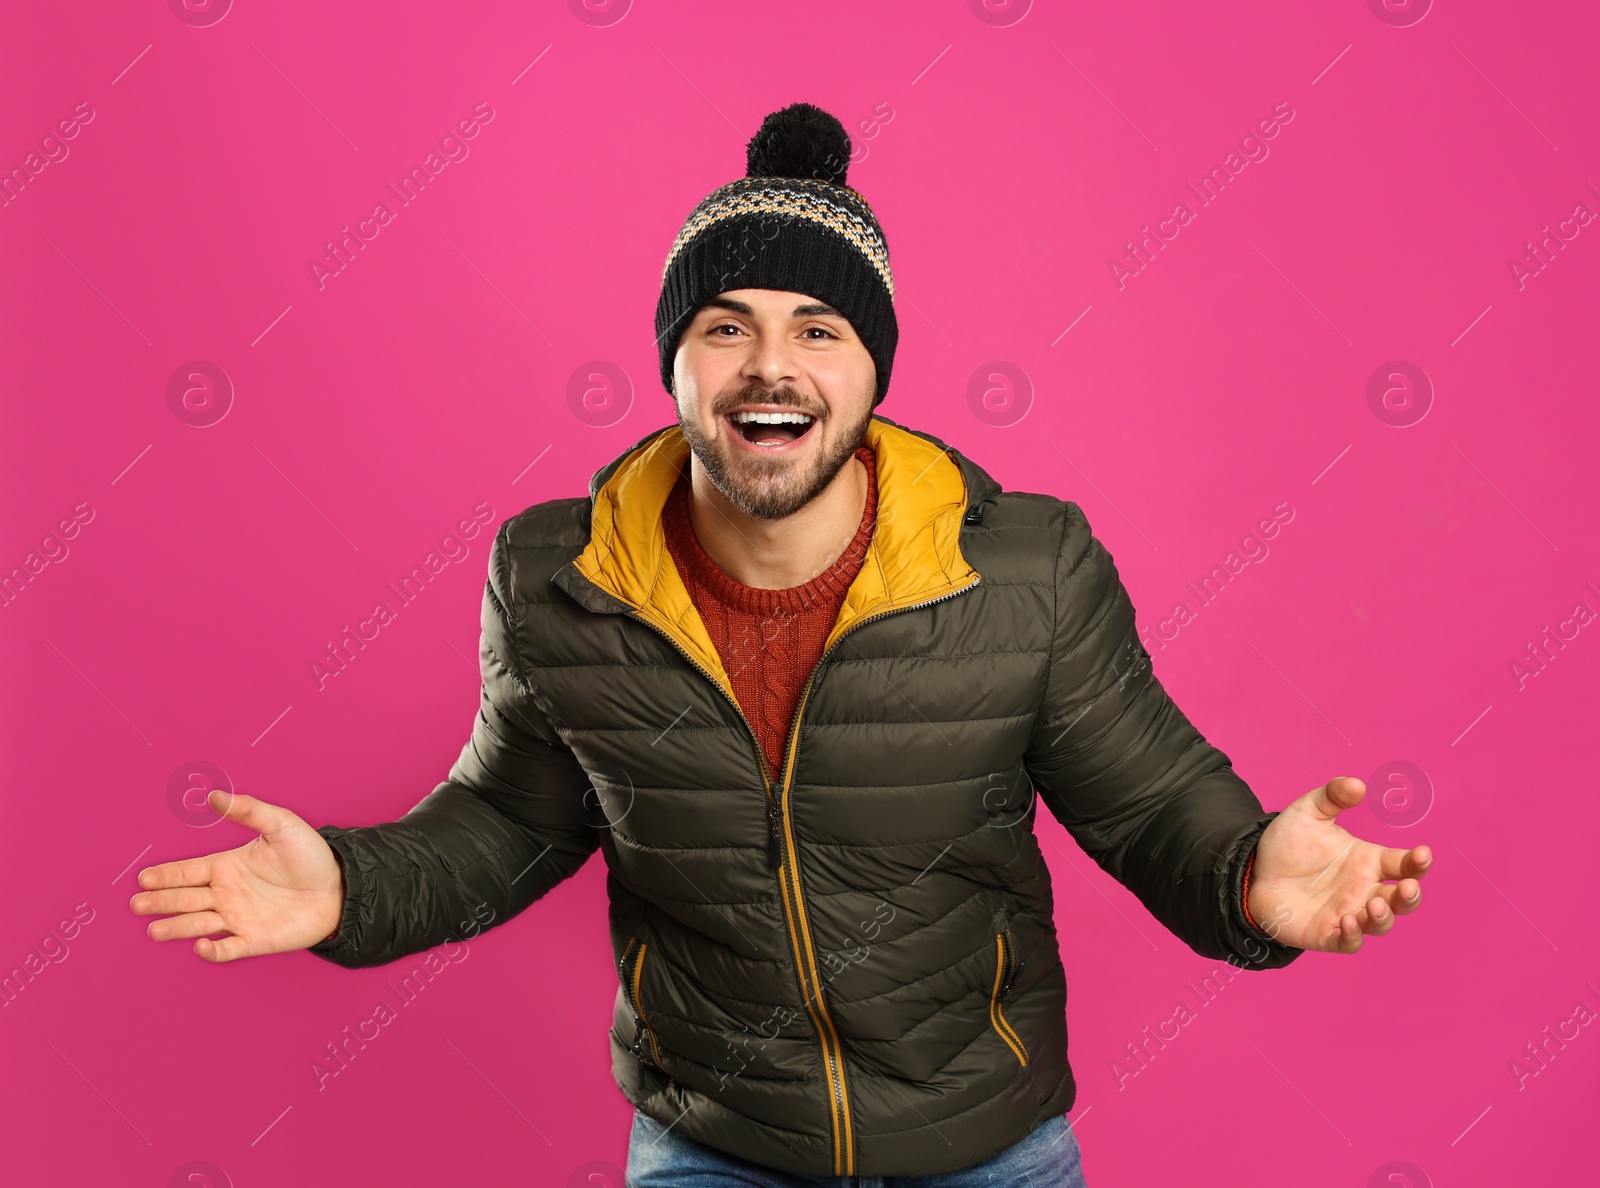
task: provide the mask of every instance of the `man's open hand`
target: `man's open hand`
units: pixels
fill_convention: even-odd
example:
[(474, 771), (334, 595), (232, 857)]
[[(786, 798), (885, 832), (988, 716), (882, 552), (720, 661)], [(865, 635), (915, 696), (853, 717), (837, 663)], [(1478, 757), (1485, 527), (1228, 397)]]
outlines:
[[(136, 878), (143, 891), (131, 897), (130, 908), (137, 915), (171, 915), (148, 925), (148, 934), (157, 941), (196, 937), (194, 952), (211, 962), (304, 949), (322, 940), (338, 926), (344, 901), (343, 872), (330, 846), (307, 822), (291, 811), (250, 797), (213, 789), (207, 803), (221, 815), (261, 834), (237, 849), (142, 869)], [(213, 941), (211, 934), (229, 933)]]
[(1409, 850), (1379, 846), (1354, 837), (1335, 822), (1337, 814), (1362, 802), (1366, 789), (1364, 782), (1352, 777), (1339, 777), (1293, 801), (1267, 826), (1257, 844), (1247, 901), (1250, 913), (1260, 928), (1284, 944), (1310, 950), (1351, 953), (1361, 949), (1364, 933), (1376, 936), (1388, 934), (1398, 916), (1412, 912), (1421, 901), (1420, 879), (1432, 865), (1431, 848), (1421, 844)]

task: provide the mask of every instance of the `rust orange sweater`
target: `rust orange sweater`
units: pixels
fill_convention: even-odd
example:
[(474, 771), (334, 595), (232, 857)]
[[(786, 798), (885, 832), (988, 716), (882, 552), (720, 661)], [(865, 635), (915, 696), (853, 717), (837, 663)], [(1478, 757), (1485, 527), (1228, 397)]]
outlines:
[(689, 517), (689, 481), (686, 467), (662, 511), (668, 550), (730, 676), (736, 698), (757, 735), (761, 751), (774, 780), (780, 779), (785, 745), (800, 695), (820, 655), (849, 587), (861, 567), (875, 526), (877, 498), (874, 452), (864, 445), (855, 453), (867, 472), (867, 493), (861, 522), (855, 535), (831, 566), (804, 584), (782, 590), (748, 587), (729, 578), (701, 548)]

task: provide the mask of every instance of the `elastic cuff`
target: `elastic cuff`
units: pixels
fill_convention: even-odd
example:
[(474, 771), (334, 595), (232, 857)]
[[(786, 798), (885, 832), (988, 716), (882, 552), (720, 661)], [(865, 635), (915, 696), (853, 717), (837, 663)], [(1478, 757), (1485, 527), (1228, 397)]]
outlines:
[[(338, 849), (330, 847), (341, 872), (341, 889), (347, 885), (347, 877), (344, 873), (344, 860)], [(338, 938), (340, 931), (339, 923), (336, 923), (335, 928), (318, 943), (323, 944), (331, 943)], [(341, 901), (341, 919), (343, 914), (343, 901)]]
[(1256, 849), (1253, 846), (1246, 864), (1242, 882), (1240, 903), (1246, 922), (1253, 928), (1260, 932), (1259, 926), (1250, 913), (1248, 904), (1250, 883)]
[(1248, 966), (1256, 968), (1277, 968), (1287, 964), (1304, 950), (1283, 944), (1252, 919), (1246, 907), (1247, 878), (1252, 874), (1255, 851), (1262, 833), (1279, 812), (1271, 812), (1263, 815), (1255, 825), (1238, 838), (1230, 858), (1229, 877), (1230, 898), (1229, 912), (1240, 938), (1240, 951), (1246, 958)]
[(321, 826), (316, 831), (329, 844), (342, 870), (345, 893), (340, 919), (335, 932), (332, 936), (310, 946), (307, 950), (320, 956), (336, 953), (353, 944), (357, 932), (361, 903), (364, 891), (359, 866), (353, 855), (350, 842), (346, 838), (347, 829), (334, 826)]

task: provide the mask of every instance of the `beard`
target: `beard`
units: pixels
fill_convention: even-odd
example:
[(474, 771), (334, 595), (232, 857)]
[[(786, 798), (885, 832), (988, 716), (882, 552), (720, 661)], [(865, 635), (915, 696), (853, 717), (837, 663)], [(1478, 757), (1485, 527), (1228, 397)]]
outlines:
[[(715, 435), (708, 437), (678, 408), (678, 423), (692, 451), (727, 502), (748, 517), (776, 521), (792, 515), (816, 498), (833, 480), (865, 441), (873, 410), (870, 405), (856, 424), (844, 426), (831, 446), (824, 446), (809, 465), (799, 467), (789, 459), (735, 454)], [(711, 413), (719, 424), (724, 414), (740, 405), (757, 402), (791, 408), (814, 418), (808, 433), (820, 434), (831, 418), (826, 408), (807, 402), (795, 389), (787, 385), (768, 391), (757, 382), (714, 400)]]

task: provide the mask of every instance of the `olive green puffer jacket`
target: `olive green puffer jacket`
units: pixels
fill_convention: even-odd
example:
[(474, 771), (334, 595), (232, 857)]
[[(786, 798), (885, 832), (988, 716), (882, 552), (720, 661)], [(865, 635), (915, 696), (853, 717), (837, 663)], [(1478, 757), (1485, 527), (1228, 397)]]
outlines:
[(496, 924), (515, 916), (602, 850), (608, 869), (610, 935), (619, 978), (611, 1040), (614, 1076), (627, 1099), (679, 1133), (768, 1167), (817, 1175), (917, 1175), (955, 1170), (989, 1158), (1074, 1102), (1050, 876), (1033, 829), (1038, 795), (1081, 847), (1197, 953), (1250, 968), (1282, 967), (1299, 954), (1250, 928), (1238, 905), (1244, 861), (1271, 815), (1156, 681), (1113, 561), (1073, 502), (1001, 489), (985, 472), (936, 440), (875, 417), (867, 441), (876, 450), (879, 512), (869, 551), (800, 701), (777, 783), (771, 781), (723, 666), (666, 550), (659, 512), (689, 450), (676, 425), (652, 435), (596, 474), (589, 497), (541, 502), (501, 524), (493, 546), (482, 613), (480, 715), (448, 778), (397, 823), (319, 830), (339, 855), (348, 891), (338, 935), (312, 951), (347, 968), (377, 965), (444, 943), (491, 907)]

